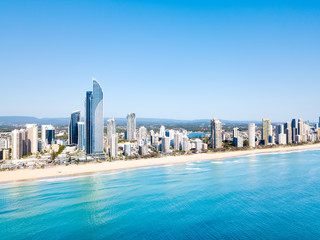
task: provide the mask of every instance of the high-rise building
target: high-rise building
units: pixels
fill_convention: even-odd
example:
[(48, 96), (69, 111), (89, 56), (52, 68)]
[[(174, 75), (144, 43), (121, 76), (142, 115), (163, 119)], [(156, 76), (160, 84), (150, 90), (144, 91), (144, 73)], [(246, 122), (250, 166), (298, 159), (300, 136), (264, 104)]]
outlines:
[[(43, 147), (44, 147), (49, 144), (50, 145), (52, 141), (52, 135), (54, 132), (54, 127), (51, 125), (42, 125), (41, 128), (41, 138)], [(48, 131), (46, 130), (52, 130), (48, 132), (50, 133), (50, 137), (47, 136)], [(55, 139), (54, 137), (53, 139)]]
[(174, 134), (174, 149), (177, 150), (181, 150), (182, 146), (182, 142), (183, 134), (178, 131), (177, 130)]
[(286, 140), (287, 144), (291, 144), (292, 142), (292, 129), (291, 124), (290, 122), (286, 122), (284, 125), (284, 132), (286, 135)]
[(85, 123), (83, 122), (78, 122), (78, 148), (83, 151), (86, 149), (85, 138)]
[(71, 115), (69, 123), (68, 132), (68, 141), (70, 145), (77, 145), (78, 143), (78, 124), (80, 121), (80, 111), (74, 111)]
[(20, 138), (20, 134), (19, 130), (16, 129), (11, 132), (12, 146), (12, 158), (13, 160), (17, 160), (21, 158), (22, 156), (22, 154), (20, 148), (21, 141)]
[(254, 123), (250, 123), (248, 126), (248, 139), (249, 147), (254, 148), (256, 146), (255, 135), (256, 135), (255, 132), (255, 127), (256, 127)]
[(243, 137), (239, 136), (235, 138), (234, 139), (234, 146), (238, 148), (244, 147), (243, 146)]
[(237, 128), (233, 128), (233, 138), (237, 138), (239, 135), (239, 128), (235, 127)]
[(22, 157), (28, 153), (28, 131), (24, 129), (16, 130), (17, 129), (13, 130), (11, 134), (12, 140), (12, 159), (15, 160), (21, 159)]
[(275, 132), (276, 136), (276, 142), (279, 143), (279, 136), (280, 134), (284, 134), (284, 125), (283, 124), (279, 124), (277, 125), (276, 126)]
[(108, 119), (107, 122), (107, 145), (110, 147), (112, 135), (115, 134), (116, 134), (116, 121), (113, 117), (112, 119)]
[(161, 128), (160, 126), (159, 137), (164, 137), (165, 135), (165, 131), (166, 131), (164, 126), (162, 124)]
[(262, 122), (262, 140), (266, 140), (265, 141), (267, 145), (269, 141), (269, 136), (272, 136), (272, 129), (271, 120), (269, 119), (263, 119)]
[(186, 152), (190, 151), (190, 142), (188, 137), (187, 136), (183, 136), (182, 145), (182, 150)]
[(222, 148), (222, 124), (218, 119), (214, 118), (211, 121), (211, 147), (216, 149), (221, 148)]
[(111, 137), (110, 142), (109, 153), (111, 158), (116, 158), (118, 155), (118, 136), (116, 134), (112, 134)]
[(127, 142), (127, 143), (124, 144), (124, 149), (123, 154), (126, 156), (130, 156), (131, 154), (131, 144)]
[(38, 151), (38, 125), (36, 124), (26, 124), (26, 127), (28, 134), (28, 153), (31, 152), (32, 154), (36, 154)]
[(197, 151), (201, 151), (203, 146), (203, 144), (201, 140), (200, 139), (196, 139), (195, 142), (195, 150)]
[(132, 141), (136, 140), (136, 117), (135, 113), (128, 113), (127, 118), (127, 125), (126, 138), (128, 141)]
[(170, 151), (170, 141), (169, 137), (165, 137), (167, 136), (163, 137), (162, 138), (162, 147), (161, 151), (165, 153), (169, 153)]
[(139, 140), (146, 140), (147, 138), (147, 129), (143, 126), (142, 125), (139, 129)]
[(155, 134), (153, 130), (151, 130), (150, 133), (150, 140), (151, 144), (154, 144), (155, 142)]
[(103, 92), (101, 87), (99, 83), (93, 78), (93, 91), (86, 91), (85, 112), (85, 119), (86, 141), (86, 154), (103, 154), (103, 138), (104, 130), (103, 107)]

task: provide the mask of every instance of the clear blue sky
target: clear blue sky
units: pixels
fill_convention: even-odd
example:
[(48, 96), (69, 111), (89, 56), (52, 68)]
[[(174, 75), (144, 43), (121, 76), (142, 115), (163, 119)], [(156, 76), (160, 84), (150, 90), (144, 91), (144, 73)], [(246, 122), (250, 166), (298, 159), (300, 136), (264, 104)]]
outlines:
[(127, 112), (134, 112), (140, 117), (187, 119), (217, 118), (232, 120), (259, 120), (264, 117), (277, 121), (284, 121), (296, 117), (301, 117), (307, 120), (315, 121), (320, 113), (319, 102), (320, 78), (320, 1), (273, 0), (231, 1), (198, 0), (100, 1), (30, 1), (0, 0), (0, 58), (1, 100), (0, 115), (17, 115), (41, 117), (68, 117), (71, 112), (78, 109), (83, 110), (85, 91), (91, 89), (93, 75), (101, 84), (104, 91), (104, 116), (126, 117)]

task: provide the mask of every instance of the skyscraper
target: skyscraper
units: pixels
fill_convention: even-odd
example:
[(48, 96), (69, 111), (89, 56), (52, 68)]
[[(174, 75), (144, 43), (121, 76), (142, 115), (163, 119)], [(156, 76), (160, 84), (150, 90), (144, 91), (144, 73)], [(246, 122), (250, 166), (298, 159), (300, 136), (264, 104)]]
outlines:
[(216, 149), (218, 148), (222, 148), (222, 125), (220, 121), (218, 119), (214, 118), (211, 121), (211, 147)]
[(139, 129), (139, 140), (146, 140), (147, 138), (147, 129), (143, 126), (142, 125)]
[(111, 158), (116, 158), (118, 155), (118, 136), (116, 134), (112, 134), (111, 136), (110, 143), (109, 153)]
[(69, 123), (68, 132), (68, 141), (70, 145), (77, 145), (78, 143), (78, 122), (80, 122), (80, 111), (74, 111), (71, 115)]
[(86, 149), (85, 138), (85, 123), (83, 122), (78, 122), (78, 147), (80, 150), (84, 150)]
[(249, 147), (254, 148), (255, 146), (255, 125), (254, 123), (250, 123), (248, 126), (248, 137)]
[(12, 144), (12, 158), (13, 160), (17, 160), (21, 158), (22, 156), (20, 149), (20, 135), (19, 130), (16, 129), (11, 132)]
[(50, 134), (54, 133), (51, 131), (54, 131), (54, 127), (51, 125), (42, 125), (41, 128), (41, 138), (43, 147), (44, 147), (49, 144), (52, 144), (48, 142), (52, 142), (51, 141), (53, 139), (50, 139), (50, 141), (47, 141), (49, 140), (47, 135), (47, 130), (51, 130), (50, 133)]
[(127, 125), (126, 138), (128, 141), (132, 141), (136, 140), (136, 117), (135, 113), (128, 113), (127, 118)]
[(86, 91), (85, 112), (85, 119), (86, 141), (86, 154), (103, 154), (103, 133), (104, 129), (103, 110), (103, 92), (101, 87), (99, 83), (93, 78), (93, 91)]
[(38, 152), (38, 125), (36, 124), (26, 124), (26, 128), (28, 132), (28, 152), (32, 152), (30, 153), (35, 154)]
[(271, 120), (269, 119), (262, 119), (262, 140), (265, 140), (266, 144), (268, 144), (269, 136), (272, 136), (272, 129)]
[(115, 134), (116, 134), (116, 121), (113, 117), (112, 119), (108, 119), (107, 122), (107, 145), (110, 147), (112, 135)]
[(292, 129), (291, 124), (290, 122), (286, 122), (284, 125), (284, 132), (286, 135), (286, 140), (287, 144), (291, 144), (292, 142)]

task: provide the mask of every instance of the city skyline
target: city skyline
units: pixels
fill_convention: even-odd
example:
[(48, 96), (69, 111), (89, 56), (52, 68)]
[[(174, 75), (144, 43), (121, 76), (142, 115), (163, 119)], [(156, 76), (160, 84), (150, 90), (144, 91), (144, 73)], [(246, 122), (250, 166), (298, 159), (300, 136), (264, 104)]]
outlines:
[[(83, 5), (30, 1), (26, 10), (24, 6), (9, 1), (0, 3), (0, 9), (2, 36), (0, 40), (0, 55), (1, 75), (3, 92), (0, 98), (4, 103), (0, 115), (5, 116), (18, 116), (57, 117), (67, 116), (75, 109), (82, 109), (83, 95), (79, 94), (89, 88), (88, 80), (94, 75), (108, 91), (104, 108), (108, 116), (124, 116), (129, 112), (135, 112), (139, 116), (151, 118), (194, 119), (216, 117), (220, 119), (255, 120), (270, 118), (276, 121), (283, 121), (296, 115), (298, 108), (300, 117), (316, 122), (317, 95), (312, 93), (312, 89), (320, 86), (318, 69), (320, 52), (319, 34), (320, 20), (320, 4), (314, 1), (266, 1), (252, 2), (226, 1), (188, 1), (181, 6), (179, 1), (161, 2), (121, 1), (114, 3), (83, 2)], [(184, 104), (171, 104), (176, 101)]]

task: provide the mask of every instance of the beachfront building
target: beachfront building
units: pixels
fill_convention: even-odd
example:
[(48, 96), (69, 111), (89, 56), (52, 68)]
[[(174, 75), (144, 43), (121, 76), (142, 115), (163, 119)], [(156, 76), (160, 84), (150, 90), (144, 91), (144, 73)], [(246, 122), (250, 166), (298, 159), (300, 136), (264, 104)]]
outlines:
[(183, 134), (178, 131), (177, 130), (174, 134), (174, 149), (177, 150), (181, 150), (182, 146), (182, 142)]
[(196, 139), (195, 142), (195, 150), (198, 152), (202, 150), (203, 146), (203, 144), (201, 140), (200, 139)]
[(264, 140), (266, 144), (267, 146), (269, 142), (269, 136), (272, 136), (272, 129), (271, 120), (269, 119), (263, 119), (262, 122), (262, 140)]
[(169, 153), (170, 151), (170, 141), (169, 137), (165, 136), (166, 137), (162, 137), (161, 151), (164, 153)]
[(184, 137), (183, 135), (182, 144), (182, 150), (186, 152), (189, 152), (191, 148), (191, 145), (188, 137), (185, 135)]
[(164, 126), (162, 125), (160, 128), (159, 133), (159, 137), (164, 137), (165, 136), (165, 132), (166, 130)]
[(83, 152), (86, 148), (85, 139), (85, 123), (83, 122), (78, 122), (78, 149), (82, 150)]
[(42, 125), (41, 128), (41, 134), (42, 146), (44, 149), (47, 145), (51, 145), (55, 140), (55, 128), (51, 125)]
[(255, 135), (256, 137), (255, 129), (256, 127), (254, 123), (250, 123), (248, 126), (248, 139), (249, 147), (253, 148), (256, 146)]
[(290, 122), (286, 122), (284, 125), (284, 132), (286, 135), (286, 140), (287, 144), (291, 144), (292, 142), (292, 129), (291, 124)]
[(139, 129), (139, 140), (146, 140), (147, 138), (147, 129), (143, 126), (142, 125)]
[(222, 124), (218, 119), (214, 118), (211, 121), (211, 147), (215, 149), (222, 148)]
[(110, 145), (109, 150), (109, 154), (111, 158), (116, 158), (118, 155), (118, 136), (116, 134), (112, 134), (111, 137), (109, 147)]
[(103, 154), (103, 138), (104, 130), (103, 107), (103, 92), (101, 87), (99, 83), (93, 78), (93, 91), (86, 91), (85, 112), (85, 120), (86, 142), (86, 154), (99, 155)]
[(107, 146), (109, 146), (110, 148), (111, 142), (112, 135), (116, 134), (116, 121), (113, 117), (112, 119), (108, 119), (107, 122)]
[(126, 156), (131, 156), (131, 144), (127, 142), (127, 143), (124, 144), (124, 149), (123, 154)]
[(68, 129), (68, 143), (71, 145), (77, 145), (78, 143), (78, 124), (80, 121), (80, 111), (75, 111), (71, 113)]
[(244, 147), (243, 146), (243, 137), (239, 136), (235, 138), (234, 139), (234, 146), (238, 148)]
[(28, 153), (31, 152), (32, 154), (36, 154), (38, 151), (38, 125), (36, 124), (26, 124), (26, 128), (28, 133)]
[(137, 140), (136, 139), (136, 117), (135, 113), (128, 113), (127, 118), (127, 127), (126, 136), (126, 140), (131, 141)]

